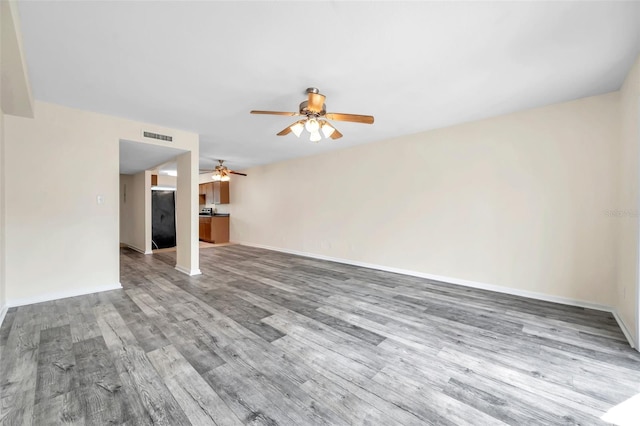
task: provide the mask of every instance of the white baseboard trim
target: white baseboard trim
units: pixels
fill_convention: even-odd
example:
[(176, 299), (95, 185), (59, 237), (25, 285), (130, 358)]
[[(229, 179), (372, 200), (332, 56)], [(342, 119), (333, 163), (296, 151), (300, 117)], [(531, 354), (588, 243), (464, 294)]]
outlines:
[(122, 285), (118, 283), (113, 285), (106, 285), (89, 288), (46, 293), (31, 297), (15, 299), (9, 299), (7, 302), (7, 307), (14, 307), (27, 305), (72, 297), (113, 290), (122, 289)]
[(258, 244), (243, 242), (236, 242), (239, 244), (251, 247), (261, 248), (296, 255), (322, 260), (330, 261), (405, 275), (418, 277), (441, 282), (474, 288), (523, 297), (544, 301), (609, 312), (614, 316), (631, 347), (639, 349), (635, 343), (627, 326), (617, 313), (613, 307), (582, 300), (517, 289), (491, 284), (462, 279), (431, 274), (415, 271), (368, 263), (298, 251)]
[(145, 251), (145, 250), (129, 244), (123, 243), (120, 245), (131, 249), (142, 254), (152, 254), (152, 251)]
[(389, 272), (416, 277), (474, 288), (502, 293), (556, 303), (564, 304), (608, 312), (612, 312), (612, 307), (583, 300), (569, 298), (524, 290), (517, 289), (491, 284), (445, 276), (437, 275), (404, 269), (339, 258), (292, 250), (251, 243), (239, 242), (238, 244), (271, 250), (313, 258), (317, 259), (330, 261)]
[(8, 308), (8, 306), (4, 305), (1, 307), (0, 308), (0, 328), (6, 315)]
[(200, 275), (201, 274), (201, 270), (199, 269), (190, 269), (182, 267), (183, 266), (176, 265), (175, 268), (178, 271), (190, 276)]
[(624, 335), (627, 340), (631, 346), (631, 347), (636, 349), (636, 350), (640, 351), (637, 344), (636, 344), (628, 327), (621, 316), (620, 316), (616, 310), (612, 310), (611, 312), (613, 315)]

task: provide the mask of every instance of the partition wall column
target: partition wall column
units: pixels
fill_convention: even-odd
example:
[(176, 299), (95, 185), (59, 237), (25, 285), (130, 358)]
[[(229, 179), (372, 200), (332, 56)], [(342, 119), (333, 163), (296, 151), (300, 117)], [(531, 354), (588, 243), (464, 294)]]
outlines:
[(198, 160), (199, 150), (188, 152), (176, 157), (177, 163), (176, 219), (177, 260), (175, 268), (179, 271), (189, 275), (197, 275), (201, 273), (199, 268), (198, 213)]

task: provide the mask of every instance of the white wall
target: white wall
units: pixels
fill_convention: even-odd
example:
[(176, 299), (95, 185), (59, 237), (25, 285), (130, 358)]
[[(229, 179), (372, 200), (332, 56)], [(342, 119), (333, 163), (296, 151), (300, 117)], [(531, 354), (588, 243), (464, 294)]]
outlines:
[[(40, 102), (35, 102), (35, 119), (5, 116), (6, 264), (7, 302), (12, 305), (111, 288), (119, 285), (119, 139), (161, 145), (167, 142), (141, 139), (142, 128), (174, 136), (173, 147), (191, 151), (192, 156), (197, 159), (199, 150), (199, 136), (195, 134)], [(190, 224), (195, 231), (195, 242), (184, 250), (197, 250), (197, 198), (192, 204), (193, 217)], [(197, 168), (191, 178), (193, 191), (197, 191)], [(96, 203), (96, 195), (103, 195), (105, 202), (101, 206)]]
[(637, 311), (638, 299), (638, 261), (640, 240), (639, 236), (640, 182), (640, 56), (624, 82), (620, 92), (620, 135), (618, 208), (620, 212), (616, 217), (618, 228), (617, 263), (617, 288), (615, 304), (620, 317), (637, 343), (640, 342)]
[(199, 174), (198, 178), (200, 184), (209, 182), (213, 182), (212, 173), (202, 173), (204, 174)]
[[(618, 137), (618, 92), (499, 117), (246, 170), (249, 176), (232, 182), (231, 240), (455, 279), (609, 306), (613, 304), (615, 296), (611, 289), (615, 276), (616, 223), (606, 212), (616, 207), (616, 141)], [(291, 143), (304, 143), (292, 138)]]

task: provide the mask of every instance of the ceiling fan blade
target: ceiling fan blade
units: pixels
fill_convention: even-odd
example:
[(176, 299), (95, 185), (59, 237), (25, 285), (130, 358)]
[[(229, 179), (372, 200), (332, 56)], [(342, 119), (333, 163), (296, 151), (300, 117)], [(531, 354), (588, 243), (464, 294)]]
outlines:
[(330, 136), (330, 138), (334, 140), (337, 139), (341, 138), (343, 136), (334, 126), (334, 130)]
[(327, 113), (325, 116), (326, 118), (331, 120), (352, 122), (369, 124), (373, 124), (374, 120), (374, 116), (364, 115), (349, 114), (337, 113)]
[(252, 114), (262, 114), (275, 115), (292, 116), (296, 116), (301, 115), (297, 112), (291, 112), (271, 111), (253, 110), (249, 112)]
[(317, 93), (309, 93), (307, 109), (313, 112), (320, 113), (323, 109), (325, 96), (321, 94)]
[(283, 136), (289, 134), (291, 131), (291, 126), (289, 126), (287, 127), (278, 133), (276, 134), (279, 136)]
[[(293, 131), (292, 128), (298, 124), (300, 123), (304, 123), (306, 121), (304, 120), (298, 120), (298, 121), (289, 126), (278, 133), (276, 134), (279, 136), (283, 136), (288, 134), (292, 132)], [(299, 136), (299, 132), (296, 133), (296, 136)]]
[(230, 170), (229, 169), (229, 173), (237, 175), (246, 176), (248, 175), (244, 173), (243, 173)]

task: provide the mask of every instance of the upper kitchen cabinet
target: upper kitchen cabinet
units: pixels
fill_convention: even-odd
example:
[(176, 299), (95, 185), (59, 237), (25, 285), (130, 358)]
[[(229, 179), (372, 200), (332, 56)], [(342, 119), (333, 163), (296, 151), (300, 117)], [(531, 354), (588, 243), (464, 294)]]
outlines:
[(229, 204), (230, 200), (229, 193), (229, 181), (218, 181), (212, 182), (213, 188), (213, 204)]
[(207, 202), (207, 204), (213, 204), (214, 202), (214, 187), (212, 182), (204, 184), (205, 188), (205, 194)]
[[(221, 182), (212, 182), (201, 184), (199, 186), (199, 192), (200, 196), (201, 204), (229, 204), (229, 182)], [(202, 203), (203, 197), (204, 199), (204, 203)]]
[(205, 205), (207, 204), (206, 195), (206, 191), (205, 184), (199, 184), (199, 205)]
[(203, 184), (199, 184), (199, 200), (200, 200), (199, 204), (205, 205), (206, 204), (213, 204), (213, 183), (205, 183)]

